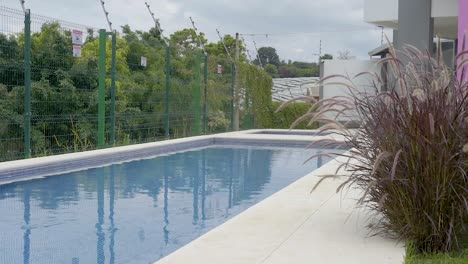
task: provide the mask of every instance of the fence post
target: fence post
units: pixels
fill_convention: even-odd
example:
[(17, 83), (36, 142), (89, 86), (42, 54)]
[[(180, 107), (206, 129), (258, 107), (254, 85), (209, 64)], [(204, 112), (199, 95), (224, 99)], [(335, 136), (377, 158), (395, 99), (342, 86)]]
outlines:
[(98, 148), (104, 148), (105, 144), (105, 93), (106, 87), (105, 83), (106, 75), (106, 45), (107, 33), (105, 29), (100, 29), (99, 34), (99, 77), (98, 100)]
[(194, 135), (200, 135), (200, 99), (201, 95), (200, 78), (200, 53), (197, 53), (195, 63), (196, 84), (195, 91), (195, 95), (194, 124)]
[(31, 24), (31, 16), (30, 9), (27, 9), (25, 13), (25, 26), (24, 30), (25, 38), (24, 68), (25, 95), (24, 96), (24, 138), (25, 158), (30, 158), (32, 150), (31, 149), (31, 32), (30, 28)]
[(110, 144), (111, 146), (115, 146), (116, 140), (116, 120), (115, 116), (116, 106), (116, 88), (115, 84), (116, 80), (116, 51), (117, 37), (117, 33), (115, 29), (112, 33), (112, 51), (111, 60), (112, 58), (111, 65), (111, 94), (110, 117)]
[(166, 44), (166, 81), (165, 102), (165, 138), (168, 139), (170, 138), (170, 122), (169, 124), (170, 116), (169, 112), (170, 110), (169, 104), (170, 102), (170, 85), (171, 73), (170, 64), (171, 66), (170, 57), (170, 46)]
[(234, 93), (235, 88), (235, 84), (236, 74), (235, 67), (236, 67), (234, 63), (232, 63), (231, 66), (231, 113), (230, 117), (231, 125), (231, 131), (234, 131), (234, 101), (235, 91)]
[(204, 96), (203, 115), (204, 119), (203, 120), (203, 131), (206, 136), (207, 133), (207, 109), (208, 99), (207, 97), (208, 93), (207, 88), (208, 90), (208, 54), (205, 54), (204, 73)]

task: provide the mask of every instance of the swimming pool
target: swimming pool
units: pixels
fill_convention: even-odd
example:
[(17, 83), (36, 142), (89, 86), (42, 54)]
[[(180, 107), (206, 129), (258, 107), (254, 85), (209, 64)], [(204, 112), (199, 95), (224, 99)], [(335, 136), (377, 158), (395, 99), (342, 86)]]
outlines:
[(282, 147), (210, 146), (205, 148), (191, 150), (158, 157), (69, 173), (58, 176), (0, 185), (0, 263), (150, 263), (167, 255), (281, 189), (327, 162), (327, 158), (315, 159), (303, 165), (304, 159), (322, 150)]

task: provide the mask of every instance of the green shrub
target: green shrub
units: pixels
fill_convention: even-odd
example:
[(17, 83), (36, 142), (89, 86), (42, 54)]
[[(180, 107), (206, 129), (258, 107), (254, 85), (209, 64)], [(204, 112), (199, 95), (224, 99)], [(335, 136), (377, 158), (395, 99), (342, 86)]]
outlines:
[[(397, 53), (391, 46), (391, 55), (378, 63), (388, 63), (391, 74), (388, 92), (380, 92), (381, 80), (385, 79), (370, 73), (361, 73), (354, 78), (369, 77), (372, 89), (363, 91), (362, 87), (354, 86), (351, 78), (344, 76), (331, 76), (321, 81), (333, 79), (348, 89), (350, 96), (333, 98), (316, 103), (317, 113), (305, 115), (301, 118), (328, 123), (319, 130), (327, 130), (344, 136), (351, 151), (343, 156), (351, 159), (344, 165), (350, 173), (339, 189), (359, 187), (364, 191), (358, 204), (369, 208), (375, 213), (371, 215), (372, 223), (369, 227), (376, 234), (384, 233), (393, 235), (402, 240), (408, 241), (419, 253), (441, 253), (459, 250), (467, 247), (468, 228), (468, 82), (457, 81), (457, 74), (443, 64), (440, 50), (436, 59), (409, 46)], [(341, 116), (347, 111), (354, 111), (357, 115), (361, 125), (356, 131), (346, 130), (344, 125), (330, 119), (330, 115)]]
[[(278, 129), (289, 129), (292, 123), (308, 111), (311, 106), (310, 103), (298, 102), (293, 103), (295, 104), (289, 104), (284, 108), (277, 112), (273, 113), (273, 127), (271, 128)], [(307, 123), (303, 122), (295, 127), (297, 129), (312, 129), (317, 128), (317, 125), (315, 124), (309, 126)], [(282, 103), (279, 102), (273, 102), (273, 109), (278, 109)]]
[(271, 93), (272, 89), (272, 78), (262, 69), (250, 64), (241, 64), (239, 68), (239, 80), (241, 84), (246, 89), (241, 92), (245, 93), (243, 98), (245, 102), (241, 102), (242, 106), (240, 121), (243, 125), (242, 129), (263, 128), (270, 128), (272, 125), (271, 113), (272, 109), (272, 97)]

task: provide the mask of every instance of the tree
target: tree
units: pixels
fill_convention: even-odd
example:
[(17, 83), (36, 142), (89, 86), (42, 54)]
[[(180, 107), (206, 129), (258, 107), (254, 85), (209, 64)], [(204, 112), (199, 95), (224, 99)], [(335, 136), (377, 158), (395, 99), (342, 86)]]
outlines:
[(0, 83), (8, 86), (6, 87), (10, 88), (15, 85), (19, 85), (23, 84), (24, 77), (23, 76), (23, 68), (22, 61), (24, 57), (23, 52), (18, 43), (16, 36), (13, 35), (7, 36), (3, 34), (0, 34), (0, 65), (3, 65), (0, 68)]
[[(60, 69), (61, 70), (67, 71), (72, 67), (73, 63), (71, 33), (63, 30), (58, 22), (52, 22), (43, 24), (40, 32), (33, 33), (31, 37), (31, 57), (32, 79), (37, 81), (45, 77), (53, 85), (58, 85), (59, 81), (55, 72)], [(23, 38), (23, 46), (24, 44), (24, 36)]]
[[(222, 41), (218, 41), (217, 43), (210, 43), (205, 46), (207, 53), (211, 55), (214, 55), (225, 58), (227, 59), (228, 57)], [(236, 40), (233, 36), (229, 35), (225, 35), (223, 38), (225, 44), (227, 49), (230, 53), (234, 60), (236, 45)], [(240, 52), (239, 61), (243, 63), (247, 61), (247, 57), (245, 53), (246, 51), (246, 47), (244, 46), (242, 41), (239, 41), (239, 50)]]
[(296, 61), (292, 62), (293, 61), (289, 61), (288, 64), (283, 63), (279, 66), (279, 70), (278, 68), (280, 78), (284, 78), (307, 77), (318, 77), (319, 75), (319, 68), (317, 64), (317, 63), (312, 62), (314, 63)]
[(323, 54), (325, 55), (321, 56), (321, 60), (332, 60), (333, 58), (334, 57), (330, 54)]
[(197, 32), (193, 29), (185, 29), (174, 32), (170, 37), (170, 41), (171, 45), (176, 46), (184, 50), (190, 49), (201, 48), (198, 39), (199, 38), (202, 43), (205, 44), (207, 43), (207, 39), (204, 37), (204, 33), (199, 33), (197, 39)]
[(278, 68), (274, 65), (270, 64), (267, 64), (264, 68), (265, 71), (273, 78), (278, 78), (279, 76)]
[(338, 52), (338, 59), (343, 60), (348, 60), (352, 58), (350, 50), (346, 49), (343, 50), (339, 51)]
[[(270, 64), (275, 65), (273, 66), (279, 67), (280, 63), (280, 61), (279, 57), (275, 48), (269, 47), (261, 47), (258, 51), (258, 55), (260, 58), (261, 62), (263, 65)], [(253, 63), (256, 65), (261, 65), (258, 59), (259, 58), (255, 59)]]

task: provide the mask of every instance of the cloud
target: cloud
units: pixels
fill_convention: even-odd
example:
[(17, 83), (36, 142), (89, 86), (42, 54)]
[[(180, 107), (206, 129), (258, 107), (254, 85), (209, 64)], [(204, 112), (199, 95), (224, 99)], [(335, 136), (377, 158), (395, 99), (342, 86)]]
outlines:
[[(224, 34), (234, 35), (237, 31), (242, 34), (261, 33), (255, 36), (243, 35), (251, 54), (255, 54), (255, 50), (252, 40), (256, 41), (258, 47), (269, 46), (276, 48), (281, 59), (288, 60), (316, 61), (320, 48), (320, 39), (322, 43), (322, 53), (330, 53), (336, 55), (339, 50), (348, 49), (352, 54), (361, 58), (367, 57), (367, 52), (380, 45), (381, 33), (379, 29), (363, 22), (363, 0), (285, 0), (281, 1), (261, 0), (241, 1), (218, 0), (106, 0), (106, 5), (110, 14), (110, 18), (117, 29), (122, 25), (128, 24), (134, 29), (148, 30), (153, 24), (143, 2), (148, 1), (155, 15), (159, 18), (166, 36), (177, 30), (192, 26), (188, 17), (193, 17), (199, 30), (203, 31), (210, 41), (218, 41), (217, 28)], [(35, 13), (53, 17), (68, 21), (90, 25), (96, 28), (106, 28), (106, 23), (98, 0), (27, 0), (25, 5)], [(0, 0), (0, 4), (19, 9), (19, 2), (15, 0)], [(391, 35), (391, 31), (386, 32)]]

